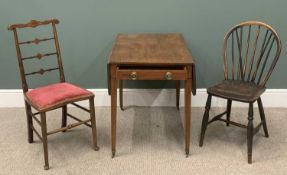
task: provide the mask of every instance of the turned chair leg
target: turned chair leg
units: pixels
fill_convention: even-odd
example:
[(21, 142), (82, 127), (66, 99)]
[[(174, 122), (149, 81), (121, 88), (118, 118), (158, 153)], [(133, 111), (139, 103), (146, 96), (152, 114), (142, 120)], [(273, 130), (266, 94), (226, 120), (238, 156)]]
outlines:
[(124, 110), (123, 105), (123, 80), (120, 80), (119, 83), (119, 91), (120, 105), (120, 109), (123, 111)]
[(31, 107), (25, 100), (25, 105), (26, 113), (27, 121), (28, 137), (28, 141), (29, 143), (33, 143), (34, 139), (33, 138), (33, 130), (32, 128), (33, 124), (33, 120), (31, 114), (32, 112)]
[(180, 93), (180, 80), (176, 80), (176, 106), (179, 111), (179, 107)]
[(201, 132), (199, 144), (200, 147), (203, 146), (203, 142), (206, 129), (208, 124), (209, 116), (209, 111), (210, 109), (212, 96), (209, 93), (207, 100), (205, 108), (205, 112), (203, 117), (202, 122)]
[(252, 162), (252, 152), (253, 136), (253, 128), (254, 130), (253, 125), (253, 103), (250, 103), (249, 106), (248, 119), (247, 134), (247, 140), (248, 156), (248, 163), (251, 164)]
[(264, 131), (265, 135), (265, 137), (267, 137), (268, 139), (269, 136), (266, 122), (265, 115), (261, 99), (260, 97), (257, 101), (259, 110), (260, 116)]
[[(67, 126), (67, 105), (66, 105), (62, 107), (62, 122), (61, 126), (62, 128)], [(64, 132), (67, 130), (62, 131)]]
[(94, 97), (93, 97), (89, 99), (90, 109), (91, 127), (92, 125), (92, 136), (93, 146), (94, 150), (98, 151), (99, 149), (99, 148), (97, 144), (97, 139), (96, 124), (95, 110), (94, 103)]
[(46, 118), (46, 114), (47, 113), (44, 112), (40, 113), (41, 118), (41, 122), (42, 138), (43, 145), (44, 155), (44, 160), (45, 162), (44, 169), (47, 170), (49, 169), (48, 154), (47, 136), (47, 131)]
[(226, 126), (229, 126), (230, 119), (230, 115), (231, 111), (232, 100), (228, 99), (227, 102), (227, 108), (226, 121)]

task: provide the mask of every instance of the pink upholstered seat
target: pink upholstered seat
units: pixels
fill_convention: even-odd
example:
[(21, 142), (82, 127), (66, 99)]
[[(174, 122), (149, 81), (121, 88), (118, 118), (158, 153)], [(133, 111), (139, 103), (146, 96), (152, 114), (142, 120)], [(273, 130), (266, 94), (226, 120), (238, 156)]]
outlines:
[(29, 91), (26, 94), (27, 99), (39, 109), (49, 108), (49, 107), (66, 102), (72, 100), (79, 98), (93, 95), (91, 92), (71, 84), (65, 82), (63, 83), (58, 83), (42, 87), (37, 88)]

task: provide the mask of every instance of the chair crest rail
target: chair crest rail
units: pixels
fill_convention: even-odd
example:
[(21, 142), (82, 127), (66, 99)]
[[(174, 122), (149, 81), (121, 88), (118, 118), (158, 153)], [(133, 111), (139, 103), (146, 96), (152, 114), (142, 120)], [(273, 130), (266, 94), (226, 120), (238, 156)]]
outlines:
[(59, 20), (55, 19), (51, 19), (51, 20), (40, 21), (36, 20), (32, 20), (28, 23), (24, 24), (14, 24), (9, 26), (8, 29), (9, 30), (14, 30), (18, 28), (25, 28), (29, 27), (34, 28), (42, 25), (55, 24), (59, 24)]

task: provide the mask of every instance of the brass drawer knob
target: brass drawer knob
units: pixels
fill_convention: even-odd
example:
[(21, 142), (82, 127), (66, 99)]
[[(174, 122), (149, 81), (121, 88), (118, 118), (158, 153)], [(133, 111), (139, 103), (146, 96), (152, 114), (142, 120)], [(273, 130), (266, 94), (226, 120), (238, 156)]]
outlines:
[(165, 76), (166, 80), (172, 80), (172, 73), (170, 72), (166, 72)]
[(129, 77), (131, 80), (137, 80), (137, 73), (136, 72), (132, 72)]

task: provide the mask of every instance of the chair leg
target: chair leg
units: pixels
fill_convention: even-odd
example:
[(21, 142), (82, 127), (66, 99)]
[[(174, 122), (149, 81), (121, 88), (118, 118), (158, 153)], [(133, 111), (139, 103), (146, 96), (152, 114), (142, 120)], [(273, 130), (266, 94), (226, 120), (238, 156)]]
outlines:
[(230, 119), (230, 115), (231, 111), (232, 100), (228, 99), (227, 102), (227, 112), (226, 119), (227, 123), (226, 121), (226, 126), (229, 126)]
[(253, 128), (254, 130), (253, 125), (253, 103), (250, 103), (249, 106), (248, 119), (247, 134), (247, 140), (248, 156), (248, 163), (251, 164), (252, 162), (252, 152), (253, 136)]
[(92, 125), (92, 138), (94, 150), (98, 151), (99, 149), (99, 147), (97, 145), (97, 139), (96, 124), (95, 110), (94, 103), (94, 97), (93, 97), (89, 99), (90, 109), (91, 127)]
[(260, 97), (257, 101), (259, 110), (260, 116), (264, 131), (265, 135), (265, 137), (267, 137), (268, 139), (269, 136), (266, 122), (265, 115), (261, 99)]
[(124, 110), (123, 105), (123, 80), (120, 80), (119, 83), (119, 91), (120, 105), (120, 109), (123, 111)]
[(202, 120), (201, 133), (200, 137), (199, 146), (201, 147), (203, 146), (203, 142), (206, 129), (208, 124), (209, 116), (209, 111), (210, 109), (212, 96), (209, 93), (207, 100), (205, 108), (205, 112)]
[(180, 93), (180, 80), (176, 80), (176, 106), (179, 111), (179, 107)]
[(28, 141), (29, 143), (33, 143), (34, 139), (33, 138), (33, 130), (32, 128), (33, 124), (33, 120), (31, 115), (29, 114), (32, 113), (31, 107), (25, 100), (25, 105), (26, 113), (27, 121), (28, 137)]
[[(67, 105), (66, 105), (62, 107), (62, 122), (61, 126), (62, 128), (67, 126)], [(64, 132), (67, 130), (62, 131)]]
[(44, 112), (40, 113), (41, 119), (41, 126), (42, 134), (42, 138), (44, 153), (44, 160), (45, 162), (44, 169), (47, 170), (49, 169), (48, 154), (47, 136), (47, 131), (46, 118), (46, 114), (47, 113)]

